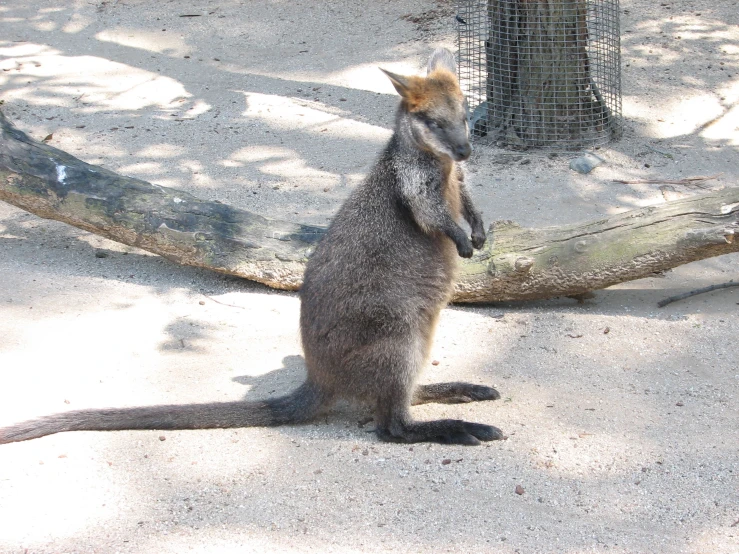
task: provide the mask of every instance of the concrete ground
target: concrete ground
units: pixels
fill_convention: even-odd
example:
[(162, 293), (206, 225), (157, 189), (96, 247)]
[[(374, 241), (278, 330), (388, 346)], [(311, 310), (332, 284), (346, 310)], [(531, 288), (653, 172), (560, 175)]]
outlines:
[[(418, 418), (456, 417), (499, 425), (509, 440), (473, 448), (437, 445), (407, 446), (379, 443), (359, 412), (347, 407), (313, 424), (285, 428), (171, 432), (68, 433), (0, 447), (0, 553), (118, 552), (318, 552), (673, 553), (736, 554), (739, 550), (739, 352), (736, 346), (738, 289), (725, 289), (657, 309), (656, 301), (679, 292), (738, 278), (739, 256), (731, 255), (686, 265), (664, 275), (600, 291), (584, 305), (567, 299), (502, 305), (451, 307), (443, 312), (424, 382), (463, 379), (496, 386), (503, 396), (499, 402), (414, 408)], [(401, 73), (417, 73), (434, 46), (454, 46), (454, 4), (439, 0), (282, 1), (0, 1), (0, 98), (4, 113), (21, 129), (93, 164), (274, 217), (325, 224), (369, 168), (390, 132), (397, 97), (377, 66)], [(68, 409), (267, 397), (288, 391), (303, 379), (297, 295), (179, 265), (0, 203), (0, 425)], [(468, 166), (473, 194), (487, 221), (509, 219), (533, 227), (574, 223), (701, 192), (699, 187), (615, 184), (611, 180), (722, 175), (701, 185), (710, 190), (739, 184), (739, 10), (737, 2), (621, 0), (625, 137), (599, 153), (608, 162), (586, 177), (568, 170), (568, 157), (510, 156), (480, 144)]]

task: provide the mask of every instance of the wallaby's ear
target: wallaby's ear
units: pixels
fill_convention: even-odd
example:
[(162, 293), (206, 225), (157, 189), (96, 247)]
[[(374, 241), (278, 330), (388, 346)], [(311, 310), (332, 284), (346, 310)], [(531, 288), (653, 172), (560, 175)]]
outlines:
[(446, 48), (439, 48), (434, 51), (429, 60), (427, 66), (427, 72), (430, 73), (437, 69), (444, 69), (456, 75), (456, 64), (454, 54)]
[(402, 98), (407, 99), (410, 97), (410, 91), (411, 85), (409, 77), (399, 75), (380, 68), (389, 78), (398, 93)]

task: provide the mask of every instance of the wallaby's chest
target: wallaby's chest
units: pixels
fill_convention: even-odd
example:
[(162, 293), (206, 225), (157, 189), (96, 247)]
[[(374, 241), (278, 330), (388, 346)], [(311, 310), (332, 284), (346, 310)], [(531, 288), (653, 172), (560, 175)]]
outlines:
[(454, 219), (458, 221), (461, 216), (461, 206), (460, 183), (461, 168), (451, 161), (442, 165), (442, 185), (443, 196), (449, 208), (451, 214)]

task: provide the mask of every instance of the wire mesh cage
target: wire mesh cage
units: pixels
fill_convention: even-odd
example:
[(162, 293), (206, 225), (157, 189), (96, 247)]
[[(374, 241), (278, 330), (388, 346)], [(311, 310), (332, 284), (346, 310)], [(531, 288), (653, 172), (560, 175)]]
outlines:
[(621, 105), (619, 0), (458, 0), (457, 13), (460, 81), (470, 104), (470, 127), (473, 135), (502, 147), (521, 150), (574, 151), (607, 143), (620, 137), (622, 129)]

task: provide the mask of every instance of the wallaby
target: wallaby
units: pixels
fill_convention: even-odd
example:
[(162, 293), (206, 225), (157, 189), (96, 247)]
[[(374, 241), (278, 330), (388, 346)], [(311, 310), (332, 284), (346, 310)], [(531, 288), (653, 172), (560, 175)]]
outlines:
[[(373, 407), (377, 436), (382, 440), (408, 443), (426, 441), (471, 445), (504, 437), (494, 426), (449, 419), (425, 422), (413, 421), (409, 406), (428, 402), (464, 402), (499, 399), (499, 393), (491, 387), (458, 382), (416, 386), (416, 380), (426, 360), (439, 313), (450, 299), (458, 256), (469, 257), (485, 243), (485, 229), (465, 187), (459, 162), (471, 156), (465, 100), (457, 82), (454, 55), (442, 48), (431, 56), (426, 77), (402, 76), (385, 71), (401, 98), (394, 134), (368, 177), (346, 200), (308, 262), (300, 294), (301, 302), (300, 327), (307, 371), (306, 381), (293, 393), (273, 400), (74, 411), (53, 415), (0, 429), (0, 443), (20, 441), (64, 431), (89, 430), (225, 428), (289, 424), (309, 421), (339, 399), (355, 400)], [(471, 225), (471, 240), (458, 223), (462, 217)]]

